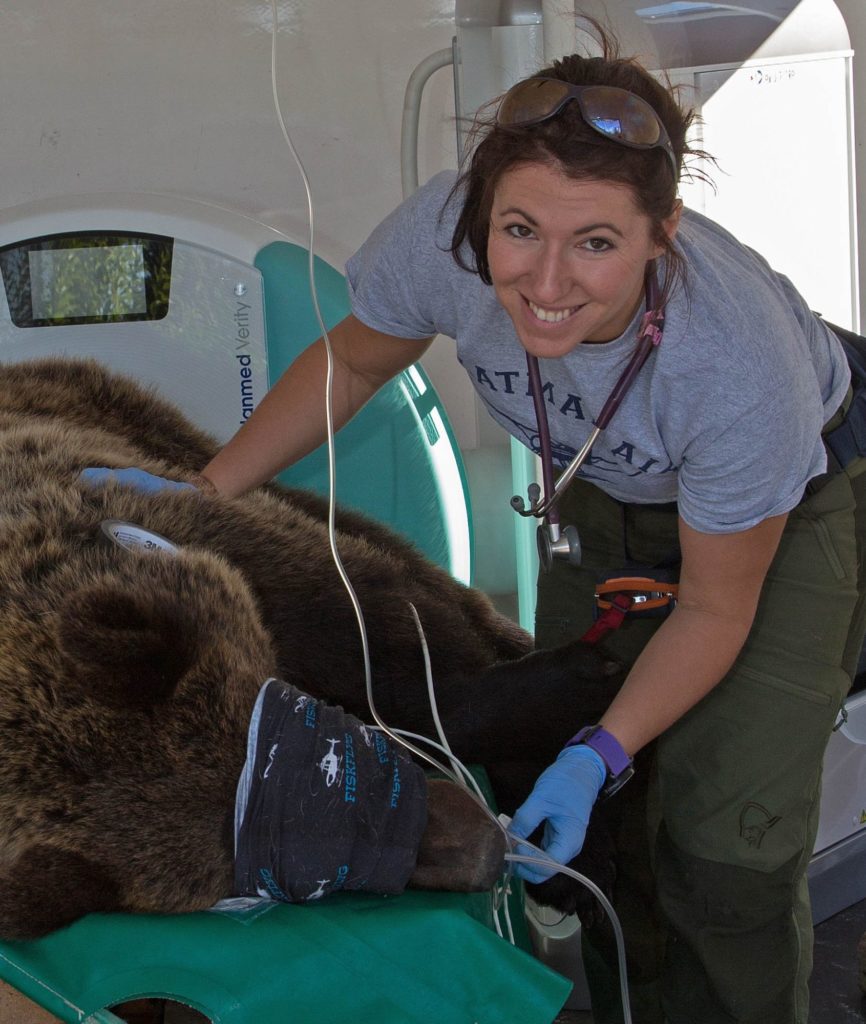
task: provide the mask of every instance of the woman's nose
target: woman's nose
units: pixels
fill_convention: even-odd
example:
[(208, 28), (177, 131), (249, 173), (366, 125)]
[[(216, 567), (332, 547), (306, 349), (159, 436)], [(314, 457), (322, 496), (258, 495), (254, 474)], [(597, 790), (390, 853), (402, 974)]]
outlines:
[(553, 303), (562, 299), (567, 296), (571, 288), (571, 281), (567, 262), (563, 259), (562, 254), (552, 249), (548, 249), (538, 254), (533, 270), (533, 287), (534, 297), (540, 304)]

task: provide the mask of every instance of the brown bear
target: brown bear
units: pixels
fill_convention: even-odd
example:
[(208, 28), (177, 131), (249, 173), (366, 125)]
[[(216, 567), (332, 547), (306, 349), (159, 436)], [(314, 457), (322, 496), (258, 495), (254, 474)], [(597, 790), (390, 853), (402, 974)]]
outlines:
[[(215, 451), (215, 443), (155, 394), (90, 362), (53, 359), (0, 367), (0, 939), (36, 937), (93, 910), (180, 912), (204, 908), (233, 892), (233, 819), (237, 781), (244, 763), (249, 717), (262, 683), (272, 676), (369, 722), (364, 670), (356, 616), (328, 549), (326, 503), (313, 494), (270, 486), (235, 500), (191, 490), (146, 494), (112, 483), (96, 488), (79, 479), (85, 466), (136, 467), (179, 481), (190, 481)], [(555, 652), (532, 652), (532, 638), (495, 611), (484, 596), (459, 584), (392, 532), (354, 513), (341, 511), (337, 518), (339, 552), (365, 614), (376, 708), (389, 725), (433, 736), (422, 653), (410, 602), (424, 627), (443, 725), (457, 757), (489, 767), (501, 806), (510, 812), (578, 725), (594, 720), (609, 699), (611, 669), (579, 643)], [(504, 844), (497, 827), (453, 784), (433, 781), (428, 788), (427, 821), (410, 884), (438, 888), (486, 888), (501, 866)], [(131, 550), (108, 539), (103, 524), (110, 520), (132, 523), (169, 540), (177, 553)]]

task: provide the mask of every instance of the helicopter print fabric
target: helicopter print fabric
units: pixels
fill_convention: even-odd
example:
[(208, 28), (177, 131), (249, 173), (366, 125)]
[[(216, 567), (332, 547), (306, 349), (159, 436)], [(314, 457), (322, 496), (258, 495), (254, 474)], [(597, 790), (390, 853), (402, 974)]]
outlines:
[(426, 819), (426, 779), (421, 769), (380, 732), (334, 706), (327, 705), (279, 680), (271, 679), (262, 687), (251, 718), (246, 765), (239, 781), (236, 814), (235, 892), (243, 895), (264, 897), (286, 902), (308, 902), (339, 890), (363, 890), (385, 894), (401, 893), (413, 870)]

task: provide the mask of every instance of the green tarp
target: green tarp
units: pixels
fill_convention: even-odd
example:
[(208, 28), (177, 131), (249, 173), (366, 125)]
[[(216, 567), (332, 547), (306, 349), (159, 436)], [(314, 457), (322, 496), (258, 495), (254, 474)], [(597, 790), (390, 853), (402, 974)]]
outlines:
[(173, 916), (93, 915), (35, 942), (0, 944), (0, 976), (64, 1022), (99, 1021), (104, 1008), (140, 996), (168, 997), (196, 1008), (215, 1022), (231, 1024), (392, 1024), (550, 1024), (568, 995), (571, 984), (489, 929), (490, 897), (408, 892), (396, 898), (341, 893), (313, 906), (272, 905), (264, 914), (207, 912)]

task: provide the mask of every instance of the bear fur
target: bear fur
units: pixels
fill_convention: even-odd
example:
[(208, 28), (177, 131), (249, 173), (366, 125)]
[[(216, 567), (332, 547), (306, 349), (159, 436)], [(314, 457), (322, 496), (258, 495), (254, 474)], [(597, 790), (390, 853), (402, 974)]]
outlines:
[[(326, 503), (314, 494), (268, 486), (236, 500), (190, 490), (144, 494), (113, 482), (95, 488), (78, 478), (85, 466), (136, 467), (179, 481), (190, 481), (215, 453), (216, 444), (154, 393), (91, 362), (52, 359), (0, 366), (0, 939), (40, 936), (90, 911), (179, 912), (205, 908), (232, 892), (232, 827), (236, 784), (244, 759), (248, 718), (262, 681), (274, 675), (369, 722), (359, 628), (328, 548)], [(532, 652), (531, 637), (496, 612), (484, 596), (459, 584), (390, 531), (350, 511), (337, 517), (339, 552), (365, 614), (377, 711), (389, 725), (433, 736), (421, 648), (409, 603), (414, 605), (425, 630), (443, 725), (458, 758), (488, 766), (502, 810), (513, 811), (537, 775), (579, 726), (595, 719), (611, 699), (611, 668), (577, 643), (557, 652)], [(428, 822), (411, 885), (469, 889), (487, 886), (501, 864), (503, 847), (497, 828), (450, 782), (429, 786)], [(131, 522), (167, 538), (180, 549), (176, 556), (130, 551), (106, 541), (99, 525), (108, 518)]]

